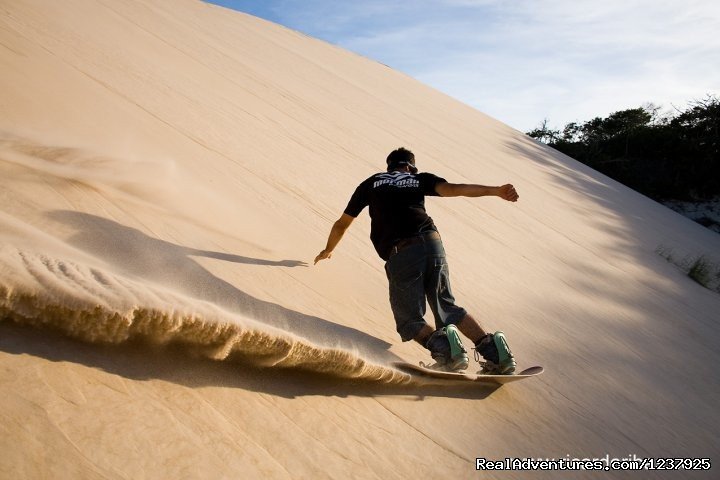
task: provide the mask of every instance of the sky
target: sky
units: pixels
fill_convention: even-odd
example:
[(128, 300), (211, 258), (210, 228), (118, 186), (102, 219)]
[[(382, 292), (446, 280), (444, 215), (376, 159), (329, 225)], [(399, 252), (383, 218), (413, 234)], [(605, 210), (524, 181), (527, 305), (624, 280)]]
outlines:
[(263, 18), (339, 46), (399, 70), (521, 131), (530, 131), (547, 119), (549, 127), (560, 128), (570, 122), (581, 122), (622, 110), (652, 103), (666, 112), (686, 108), (689, 101), (720, 94), (720, 0), (305, 0), (213, 0), (210, 2)]

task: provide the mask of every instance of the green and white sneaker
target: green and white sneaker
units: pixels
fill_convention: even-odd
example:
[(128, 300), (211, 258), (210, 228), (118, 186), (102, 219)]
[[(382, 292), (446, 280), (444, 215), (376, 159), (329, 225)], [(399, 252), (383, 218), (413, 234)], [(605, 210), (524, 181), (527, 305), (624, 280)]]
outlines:
[(451, 324), (444, 328), (450, 345), (450, 358), (447, 366), (449, 371), (458, 371), (467, 369), (469, 362), (467, 351), (464, 347), (460, 338), (458, 330), (456, 326)]
[[(503, 332), (499, 331), (493, 334), (488, 334), (479, 341), (475, 346), (475, 360), (479, 362), (481, 366), (480, 374), (493, 374), (510, 375), (514, 373), (516, 368), (516, 363), (507, 343)], [(485, 362), (480, 360), (481, 355)]]
[(467, 352), (462, 343), (456, 326), (452, 325), (447, 326), (435, 331), (429, 338), (426, 345), (436, 363), (428, 367), (434, 369), (444, 371), (459, 371), (467, 369), (469, 362)]

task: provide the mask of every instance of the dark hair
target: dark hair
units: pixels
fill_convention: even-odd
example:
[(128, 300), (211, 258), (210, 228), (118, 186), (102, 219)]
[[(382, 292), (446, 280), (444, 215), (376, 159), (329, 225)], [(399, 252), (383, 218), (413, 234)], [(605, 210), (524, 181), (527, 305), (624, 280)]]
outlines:
[(413, 173), (417, 173), (417, 169), (415, 166), (415, 157), (413, 153), (403, 147), (400, 147), (389, 154), (386, 161), (387, 163), (387, 172), (397, 169), (399, 166), (408, 165)]

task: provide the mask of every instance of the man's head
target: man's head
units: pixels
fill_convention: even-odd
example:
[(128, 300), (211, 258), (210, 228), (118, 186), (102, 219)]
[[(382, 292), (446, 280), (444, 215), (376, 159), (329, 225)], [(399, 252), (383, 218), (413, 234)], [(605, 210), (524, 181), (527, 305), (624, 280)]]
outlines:
[(389, 154), (387, 158), (387, 171), (390, 172), (401, 168), (405, 166), (413, 173), (417, 173), (418, 170), (415, 166), (415, 158), (412, 152), (402, 147), (400, 147)]

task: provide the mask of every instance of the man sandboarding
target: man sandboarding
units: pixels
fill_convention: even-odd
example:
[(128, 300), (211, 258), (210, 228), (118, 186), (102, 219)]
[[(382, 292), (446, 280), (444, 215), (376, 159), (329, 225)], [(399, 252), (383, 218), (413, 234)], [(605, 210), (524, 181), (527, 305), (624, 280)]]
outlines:
[[(429, 350), (436, 363), (431, 368), (452, 372), (466, 369), (469, 362), (467, 352), (460, 339), (458, 329), (475, 344), (475, 358), (481, 365), (483, 374), (514, 374), (516, 363), (502, 332), (488, 334), (464, 308), (457, 306), (450, 287), (448, 267), (442, 242), (436, 227), (424, 208), (424, 196), (463, 197), (497, 196), (513, 203), (520, 198), (511, 184), (495, 187), (472, 184), (453, 184), (430, 173), (418, 173), (413, 152), (401, 147), (390, 153), (387, 159), (387, 173), (374, 174), (357, 187), (341, 217), (335, 222), (330, 232), (325, 249), (318, 254), (314, 262), (329, 258), (353, 220), (368, 206), (371, 219), (371, 240), (379, 256), (386, 261), (385, 268), (389, 284), (390, 303), (400, 337), (404, 341), (415, 340)], [(427, 300), (435, 320), (435, 330), (423, 320)]]

